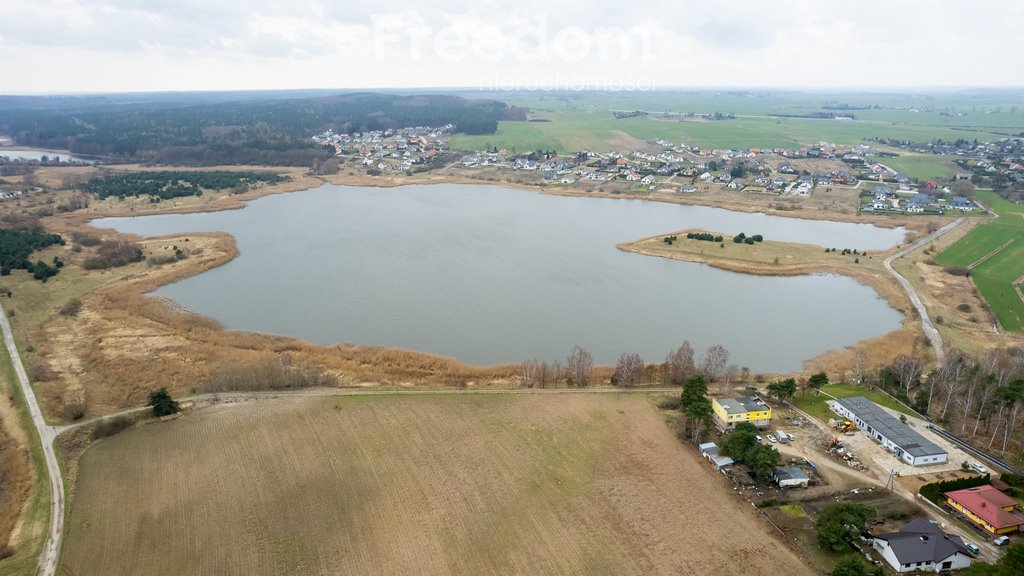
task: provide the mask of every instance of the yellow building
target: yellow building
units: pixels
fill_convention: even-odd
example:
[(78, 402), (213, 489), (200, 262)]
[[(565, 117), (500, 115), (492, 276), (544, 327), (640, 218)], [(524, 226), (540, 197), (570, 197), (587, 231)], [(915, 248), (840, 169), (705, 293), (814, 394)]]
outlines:
[(766, 428), (770, 425), (771, 413), (771, 407), (758, 397), (754, 396), (726, 398), (714, 398), (712, 402), (713, 410), (713, 419), (717, 427), (723, 431), (734, 429), (737, 424), (744, 422), (748, 422), (759, 428)]
[(1018, 501), (998, 491), (990, 485), (984, 485), (979, 487), (964, 489), (944, 494), (948, 506), (961, 513), (970, 521), (992, 535), (1003, 535), (1020, 531), (1024, 525), (1024, 517), (1016, 512)]

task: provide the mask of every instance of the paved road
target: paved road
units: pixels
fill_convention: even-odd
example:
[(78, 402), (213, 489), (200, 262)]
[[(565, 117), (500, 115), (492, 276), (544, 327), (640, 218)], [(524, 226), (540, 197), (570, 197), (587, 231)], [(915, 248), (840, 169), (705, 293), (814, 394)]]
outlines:
[(889, 257), (884, 262), (885, 268), (893, 275), (903, 288), (918, 312), (922, 322), (922, 328), (934, 349), (937, 362), (942, 362), (944, 358), (944, 351), (941, 337), (931, 320), (926, 309), (911, 283), (894, 269), (891, 264), (895, 260), (902, 257), (916, 249), (935, 240), (954, 229), (966, 220), (961, 217), (920, 239)]
[(0, 305), (0, 321), (6, 346), (33, 422), (35, 426), (41, 443), (50, 484), (51, 500), (50, 528), (47, 541), (39, 559), (38, 574), (45, 576), (54, 576), (59, 559), (64, 517), (64, 487), (60, 468), (54, 450), (54, 440), (57, 434), (57, 429), (47, 424), (42, 414), (36, 397), (18, 353), (7, 316)]

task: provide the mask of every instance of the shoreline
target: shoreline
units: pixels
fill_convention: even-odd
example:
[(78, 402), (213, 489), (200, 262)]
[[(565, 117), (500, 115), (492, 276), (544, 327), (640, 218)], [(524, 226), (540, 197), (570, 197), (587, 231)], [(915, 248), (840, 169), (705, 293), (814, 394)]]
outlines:
[[(160, 316), (164, 337), (185, 339), (190, 346), (218, 345), (236, 350), (251, 350), (267, 353), (291, 350), (310, 360), (324, 362), (330, 371), (338, 375), (340, 386), (515, 386), (520, 364), (471, 365), (452, 358), (420, 351), (349, 344), (319, 345), (294, 337), (228, 330), (212, 319), (184, 310), (163, 298), (151, 297), (148, 293), (159, 287), (204, 272), (232, 261), (239, 253), (233, 237), (226, 232), (183, 233), (144, 239), (149, 245), (184, 237), (203, 238), (213, 250), (200, 257), (191, 257), (167, 266), (144, 268), (108, 283), (80, 297), (88, 301), (103, 302), (95, 308), (105, 308), (107, 314), (136, 326)], [(276, 169), (291, 174), (293, 180), (280, 184), (260, 187), (240, 195), (220, 194), (201, 203), (183, 203), (167, 206), (145, 204), (144, 210), (132, 211), (111, 203), (45, 218), (48, 227), (60, 232), (89, 231), (110, 237), (141, 238), (91, 226), (91, 221), (106, 217), (125, 217), (161, 214), (201, 213), (244, 208), (248, 202), (267, 196), (311, 189), (326, 184), (390, 188), (412, 184), (456, 184), (495, 185), (520, 191), (568, 196), (664, 201), (658, 197), (632, 197), (526, 186), (445, 176), (398, 178), (335, 175), (328, 177), (307, 175), (304, 169)], [(907, 308), (900, 308), (903, 301), (885, 297), (885, 285), (878, 279), (845, 274), (872, 287), (895, 309), (903, 314), (903, 327), (895, 332), (912, 335)], [(825, 358), (852, 353), (851, 349), (876, 345), (872, 339), (855, 343), (841, 350), (826, 350), (804, 359), (802, 373), (810, 366), (823, 364)], [(778, 275), (779, 270), (767, 271), (748, 267), (703, 261), (735, 273)], [(31, 329), (35, 333), (46, 333), (63, 322), (54, 315)], [(843, 274), (838, 270), (794, 267), (786, 270), (786, 275), (801, 275), (821, 272)], [(601, 382), (609, 377), (614, 366), (601, 365), (595, 369), (595, 380)], [(843, 221), (825, 217), (833, 214), (803, 214), (808, 219)], [(117, 329), (111, 325), (98, 331), (99, 336)], [(796, 215), (788, 211), (771, 215), (789, 217)], [(626, 242), (615, 248), (644, 254), (641, 250), (625, 250)], [(770, 213), (750, 206), (748, 212)], [(48, 406), (50, 415), (56, 413), (52, 400)], [(243, 171), (257, 167), (230, 167)], [(682, 260), (702, 262), (692, 258), (675, 258)], [(100, 403), (107, 408), (117, 404)], [(891, 227), (904, 224), (896, 220)], [(263, 170), (275, 170), (271, 167), (258, 167)], [(162, 316), (174, 317), (165, 321)]]

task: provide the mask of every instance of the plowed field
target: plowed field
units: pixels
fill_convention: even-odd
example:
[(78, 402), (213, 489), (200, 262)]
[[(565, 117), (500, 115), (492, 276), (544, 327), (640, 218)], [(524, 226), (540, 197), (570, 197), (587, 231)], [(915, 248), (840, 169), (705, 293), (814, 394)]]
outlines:
[(497, 395), (471, 394), (460, 396), (289, 398), (203, 408), (176, 420), (143, 426), (97, 443), (82, 455), (69, 516), (62, 571), (69, 575), (467, 574), (812, 574), (795, 554), (773, 537), (750, 505), (742, 504), (709, 466), (675, 437), (649, 399), (639, 395), (577, 394)]

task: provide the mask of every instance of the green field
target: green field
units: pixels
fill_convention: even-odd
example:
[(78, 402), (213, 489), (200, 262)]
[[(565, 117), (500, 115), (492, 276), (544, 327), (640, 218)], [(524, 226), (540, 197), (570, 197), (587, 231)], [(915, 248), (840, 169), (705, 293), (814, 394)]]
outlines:
[(1024, 276), (1024, 206), (1011, 204), (992, 192), (983, 190), (978, 192), (978, 199), (998, 213), (1000, 218), (983, 223), (935, 258), (936, 263), (945, 266), (970, 266), (1000, 248), (1000, 250), (972, 269), (972, 275), (976, 285), (1004, 329), (1011, 331), (1024, 331), (1024, 302), (1013, 285)]
[(882, 406), (913, 416), (920, 416), (912, 410), (898, 402), (890, 396), (882, 391), (851, 384), (831, 384), (821, 387), (821, 394), (816, 395), (809, 393), (805, 396), (798, 394), (793, 401), (796, 407), (824, 422), (836, 417), (826, 403), (829, 399), (840, 398), (862, 396)]
[(944, 178), (960, 171), (954, 163), (958, 156), (940, 155), (903, 155), (896, 158), (887, 158), (882, 161), (885, 165), (908, 177), (923, 180)]
[[(596, 151), (623, 150), (622, 133), (641, 140), (662, 139), (709, 148), (765, 147), (791, 147), (812, 145), (824, 140), (841, 145), (851, 145), (876, 136), (919, 141), (969, 139), (990, 140), (1024, 132), (1024, 111), (1016, 111), (1013, 96), (948, 94), (941, 97), (924, 97), (909, 95), (717, 92), (677, 92), (569, 93), (503, 92), (473, 92), (466, 96), (498, 98), (510, 104), (529, 108), (531, 119), (542, 119), (548, 122), (500, 122), (497, 134), (477, 136), (458, 135), (451, 141), (454, 148), (475, 150), (496, 147), (519, 151), (550, 149), (565, 153), (587, 148)], [(943, 176), (952, 171), (945, 166), (947, 158), (906, 157), (900, 170), (917, 177)], [(855, 106), (880, 106), (876, 109), (853, 110), (856, 120), (830, 120), (792, 117), (828, 111), (824, 106), (838, 102)], [(655, 119), (653, 114), (662, 112), (736, 115), (736, 119), (686, 121)], [(612, 111), (641, 110), (653, 116), (615, 119)]]

